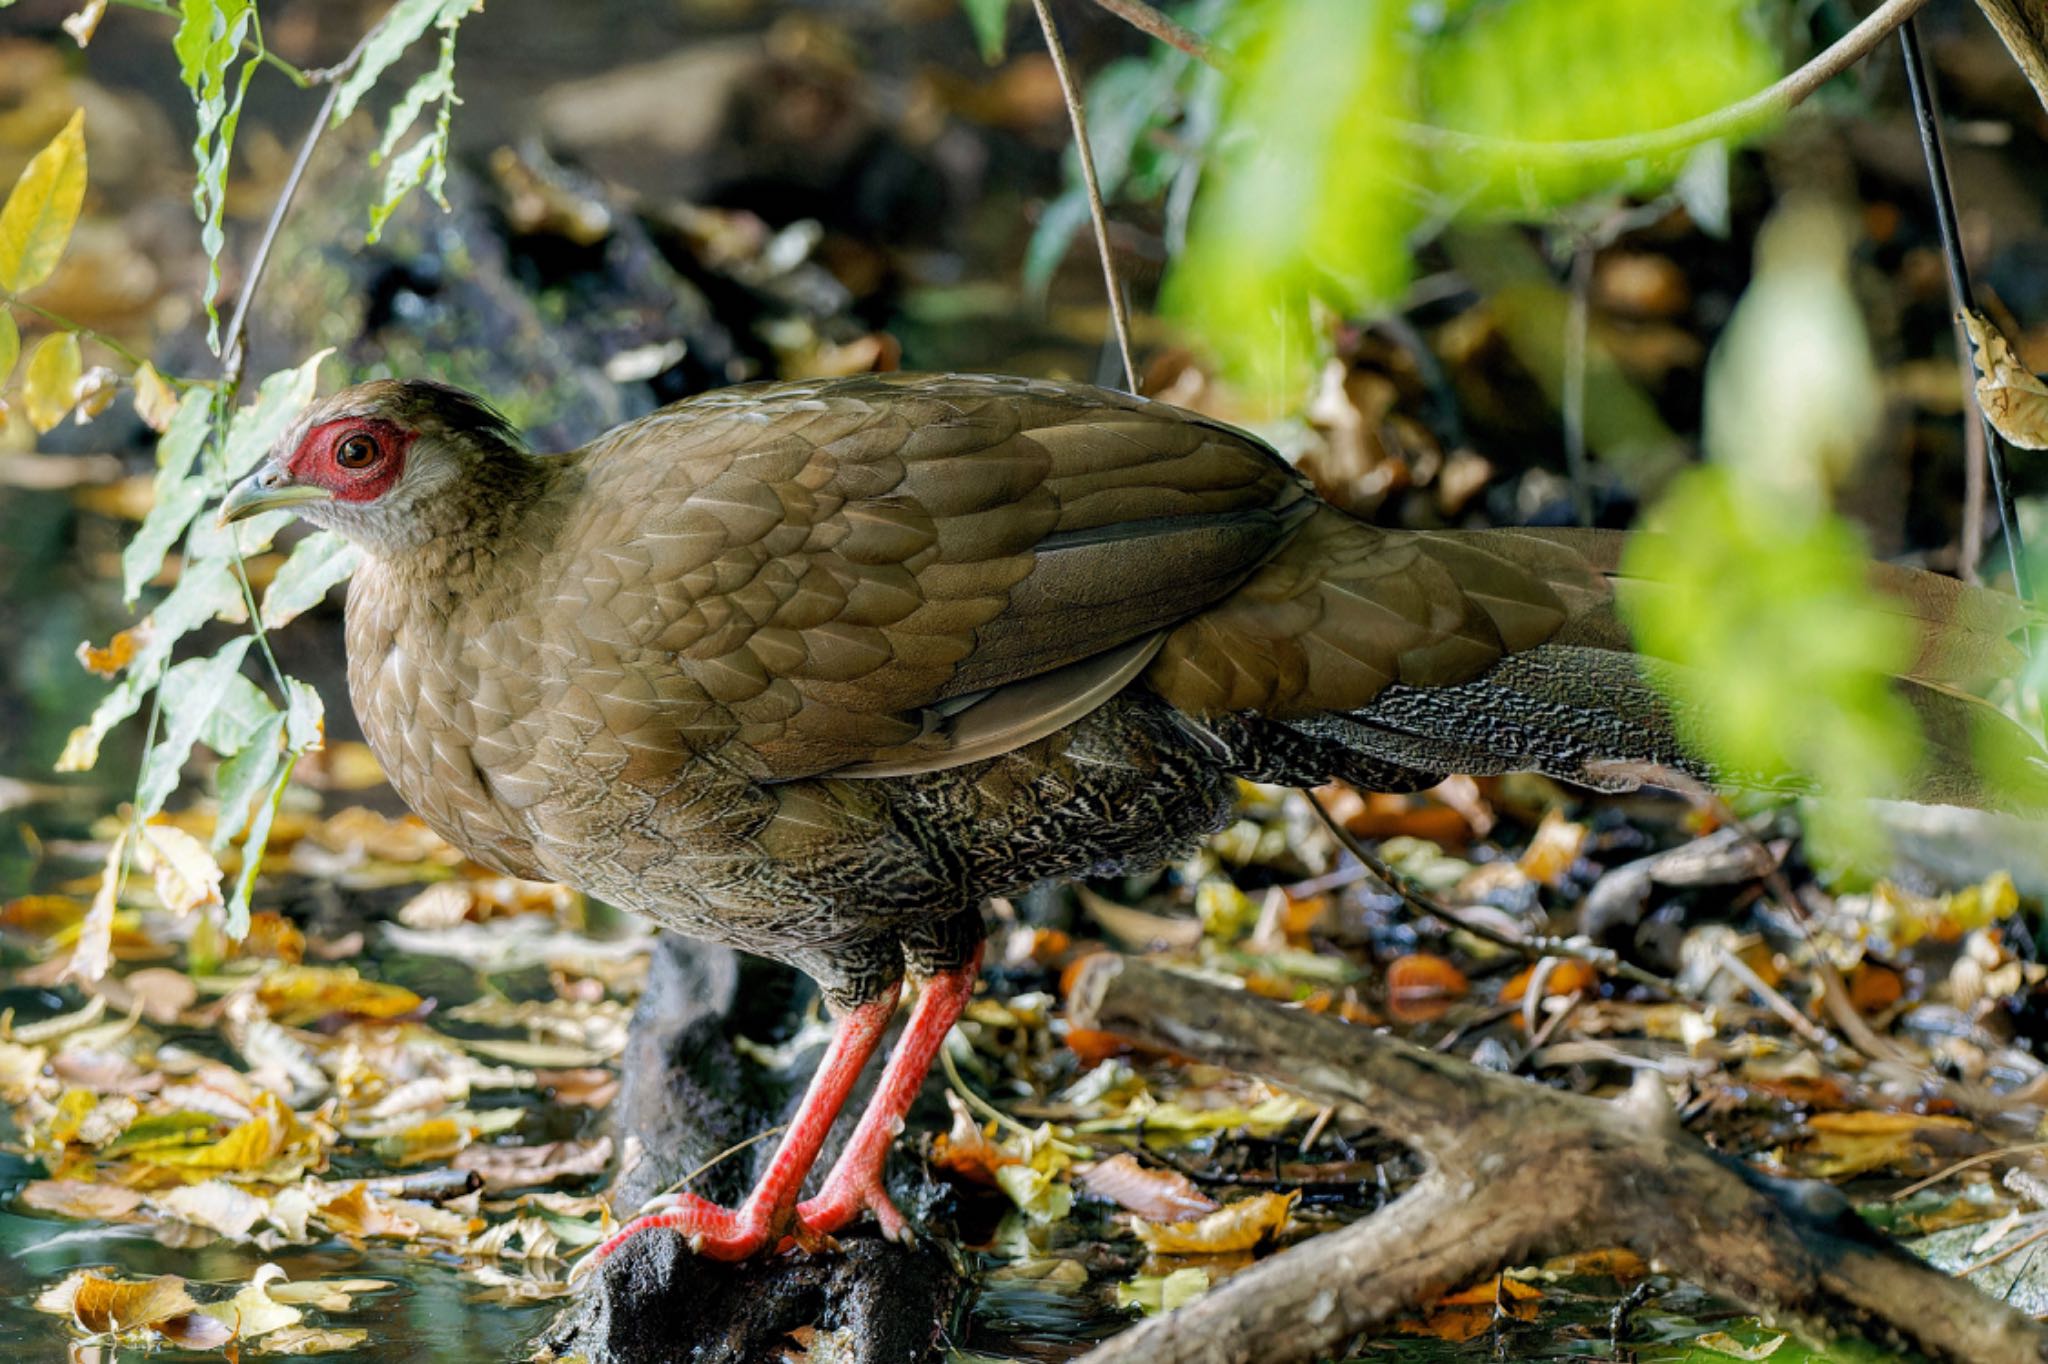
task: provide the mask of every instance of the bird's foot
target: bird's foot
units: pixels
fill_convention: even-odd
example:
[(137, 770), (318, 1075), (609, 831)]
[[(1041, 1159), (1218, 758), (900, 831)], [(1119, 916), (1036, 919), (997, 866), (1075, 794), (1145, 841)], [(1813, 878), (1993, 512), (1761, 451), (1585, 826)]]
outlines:
[(740, 1261), (756, 1254), (776, 1240), (771, 1217), (751, 1199), (735, 1212), (691, 1193), (673, 1193), (651, 1201), (644, 1211), (600, 1244), (584, 1264), (595, 1267), (621, 1248), (631, 1237), (656, 1228), (670, 1228), (682, 1234), (693, 1254), (719, 1261)]
[(796, 1211), (796, 1238), (807, 1249), (823, 1241), (857, 1218), (864, 1209), (872, 1212), (885, 1239), (905, 1243), (912, 1239), (909, 1223), (895, 1207), (883, 1187), (881, 1161), (877, 1161), (866, 1171), (843, 1175), (837, 1168), (817, 1196), (799, 1205)]

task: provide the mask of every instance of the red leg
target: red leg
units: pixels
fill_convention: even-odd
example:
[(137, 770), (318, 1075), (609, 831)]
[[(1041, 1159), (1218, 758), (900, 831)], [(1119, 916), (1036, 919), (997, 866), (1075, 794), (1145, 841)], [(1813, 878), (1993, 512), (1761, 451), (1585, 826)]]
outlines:
[(861, 1072), (879, 1044), (898, 1003), (900, 987), (892, 986), (883, 996), (863, 1004), (839, 1019), (830, 1045), (769, 1167), (753, 1191), (737, 1210), (730, 1210), (688, 1193), (669, 1198), (667, 1209), (635, 1218), (600, 1245), (590, 1263), (600, 1262), (636, 1233), (658, 1227), (674, 1228), (687, 1236), (693, 1252), (715, 1260), (738, 1261), (779, 1243), (789, 1226), (799, 1194), (831, 1128)]
[(982, 950), (977, 946), (973, 959), (962, 967), (931, 977), (925, 984), (875, 1092), (858, 1125), (816, 1197), (801, 1203), (796, 1212), (801, 1237), (820, 1238), (843, 1228), (865, 1208), (873, 1211), (884, 1235), (893, 1240), (908, 1239), (909, 1227), (885, 1194), (883, 1176), (887, 1154), (948, 1033), (970, 999), (981, 961)]

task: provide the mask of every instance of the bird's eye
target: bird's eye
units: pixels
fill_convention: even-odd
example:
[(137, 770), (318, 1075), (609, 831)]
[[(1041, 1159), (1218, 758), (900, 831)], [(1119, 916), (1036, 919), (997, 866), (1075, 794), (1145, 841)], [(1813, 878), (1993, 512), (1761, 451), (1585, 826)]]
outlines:
[(338, 448), (336, 458), (338, 464), (345, 468), (358, 469), (366, 467), (377, 459), (379, 452), (376, 442), (369, 436), (361, 433), (349, 436)]

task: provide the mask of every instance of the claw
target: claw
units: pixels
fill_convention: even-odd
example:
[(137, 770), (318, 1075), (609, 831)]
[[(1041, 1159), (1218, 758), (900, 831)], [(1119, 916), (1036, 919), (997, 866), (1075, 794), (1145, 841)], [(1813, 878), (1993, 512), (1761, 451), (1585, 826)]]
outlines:
[(665, 1195), (650, 1202), (649, 1207), (667, 1209), (644, 1213), (627, 1223), (600, 1245), (579, 1267), (599, 1265), (635, 1235), (657, 1228), (671, 1228), (685, 1235), (692, 1253), (719, 1261), (736, 1261), (755, 1255), (771, 1240), (770, 1218), (749, 1201), (737, 1213), (689, 1193)]

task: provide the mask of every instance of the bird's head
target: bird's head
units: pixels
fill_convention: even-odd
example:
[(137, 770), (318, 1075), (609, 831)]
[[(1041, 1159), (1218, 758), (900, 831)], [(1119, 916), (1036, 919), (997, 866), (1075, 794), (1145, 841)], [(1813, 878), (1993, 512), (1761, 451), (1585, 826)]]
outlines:
[(224, 524), (270, 510), (291, 510), (313, 524), (334, 529), (375, 555), (418, 547), (473, 520), (489, 503), (505, 472), (530, 463), (506, 419), (480, 400), (453, 387), (417, 380), (378, 380), (347, 388), (310, 407), (283, 435), (259, 466), (225, 495), (218, 514)]

